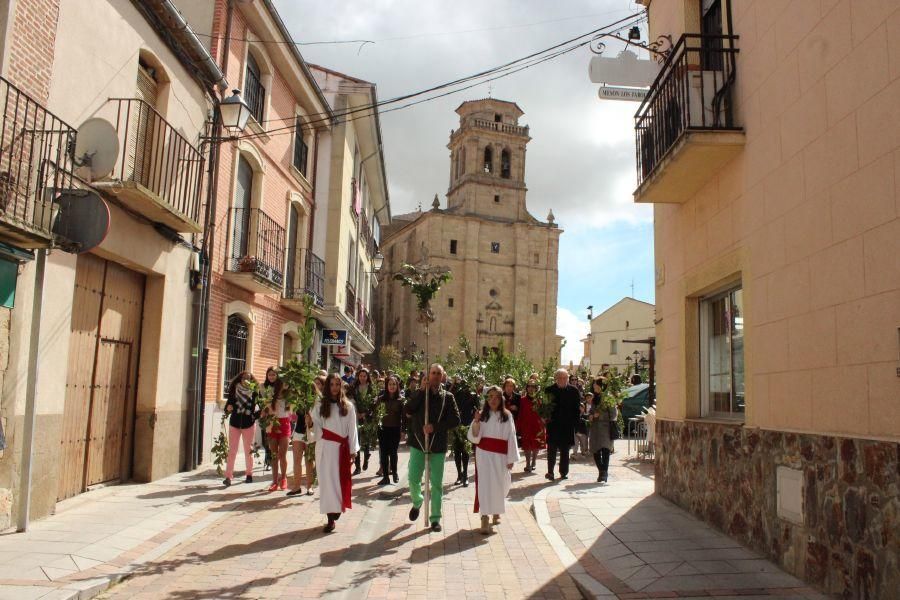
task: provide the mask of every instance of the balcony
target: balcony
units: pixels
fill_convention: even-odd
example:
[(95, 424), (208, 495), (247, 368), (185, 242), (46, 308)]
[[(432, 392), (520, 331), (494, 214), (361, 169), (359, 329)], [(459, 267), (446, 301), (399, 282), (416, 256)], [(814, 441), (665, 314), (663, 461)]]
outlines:
[(120, 153), (111, 176), (91, 183), (99, 189), (105, 189), (115, 196), (128, 208), (155, 222), (160, 223), (180, 233), (198, 233), (203, 230), (199, 223), (204, 162), (203, 155), (150, 105), (142, 100), (129, 98), (111, 99), (101, 115), (110, 117), (118, 134)]
[(733, 101), (737, 36), (685, 34), (678, 41), (635, 116), (638, 186), (634, 194), (635, 201), (645, 203), (682, 203), (688, 200), (744, 147), (743, 128), (735, 121)]
[(285, 229), (271, 217), (259, 209), (231, 208), (231, 246), (226, 265), (225, 279), (230, 282), (254, 293), (267, 294), (281, 292), (284, 284)]
[(298, 254), (292, 265), (289, 261), (285, 282), (283, 301), (288, 307), (302, 310), (304, 297), (308, 295), (312, 297), (316, 306), (324, 307), (325, 264), (323, 260), (307, 249), (298, 252)]
[(53, 245), (54, 237), (51, 231), (54, 212), (52, 206), (53, 198), (59, 190), (73, 188), (73, 167), (70, 150), (74, 147), (76, 131), (6, 80), (0, 77), (0, 101), (2, 105), (0, 128), (0, 215), (0, 240), (24, 248), (45, 248)]

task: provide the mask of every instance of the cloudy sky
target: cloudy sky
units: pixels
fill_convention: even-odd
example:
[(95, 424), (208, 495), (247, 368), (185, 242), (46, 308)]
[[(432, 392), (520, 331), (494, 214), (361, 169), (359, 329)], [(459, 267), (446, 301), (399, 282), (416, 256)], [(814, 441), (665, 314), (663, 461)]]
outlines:
[[(514, 101), (526, 112), (521, 122), (532, 127), (526, 167), (527, 203), (530, 213), (543, 220), (551, 208), (564, 232), (560, 243), (558, 332), (569, 340), (563, 351), (564, 362), (581, 358), (579, 339), (587, 333), (586, 306), (593, 305), (595, 315), (633, 291), (638, 299), (654, 302), (651, 207), (634, 205), (630, 197), (636, 181), (632, 117), (637, 105), (630, 102), (600, 101), (587, 73), (591, 52), (584, 48), (489, 84), (407, 109), (383, 114), (382, 124), (392, 208), (394, 214), (414, 210), (419, 203), (428, 208), (436, 192), (444, 202), (449, 176), (448, 136), (459, 120), (453, 110), (464, 100), (488, 96)], [(457, 0), (453, 2), (410, 0), (343, 0), (335, 3), (316, 0), (276, 0), (276, 5), (297, 42), (361, 39), (373, 40), (375, 44), (307, 45), (300, 47), (306, 60), (376, 83), (380, 100), (401, 95), (506, 63), (637, 12), (632, 0), (493, 0)], [(619, 51), (611, 44), (607, 54)]]

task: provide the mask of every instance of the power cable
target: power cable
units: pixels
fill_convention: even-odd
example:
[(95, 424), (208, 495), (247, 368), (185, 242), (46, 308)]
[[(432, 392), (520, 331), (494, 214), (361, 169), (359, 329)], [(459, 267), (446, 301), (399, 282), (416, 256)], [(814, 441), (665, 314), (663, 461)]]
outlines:
[[(643, 14), (634, 14), (586, 33), (517, 59), (477, 73), (415, 92), (335, 113), (328, 115), (324, 113), (312, 113), (307, 116), (323, 116), (318, 119), (303, 119), (300, 125), (301, 130), (312, 130), (314, 125), (360, 112), (369, 111), (458, 85), (477, 79), (486, 78), (471, 85), (398, 107), (381, 111), (385, 113), (408, 107), (465, 90), (518, 72), (575, 50), (590, 43), (591, 39), (584, 40), (584, 38), (591, 38), (606, 29), (620, 25), (615, 31), (620, 31), (644, 19)], [(285, 130), (295, 130), (298, 126), (296, 122), (297, 117), (290, 117), (264, 120), (263, 123), (292, 120), (296, 121), (290, 125), (260, 133), (249, 134), (239, 137), (244, 139), (269, 135)], [(496, 78), (489, 76), (500, 73)]]

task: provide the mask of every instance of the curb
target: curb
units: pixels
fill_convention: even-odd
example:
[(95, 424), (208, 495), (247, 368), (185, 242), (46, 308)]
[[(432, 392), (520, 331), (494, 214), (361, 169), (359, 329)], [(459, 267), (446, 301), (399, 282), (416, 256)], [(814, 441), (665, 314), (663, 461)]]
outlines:
[(538, 492), (533, 498), (532, 510), (536, 521), (543, 534), (582, 594), (586, 598), (605, 598), (613, 599), (617, 597), (614, 593), (597, 581), (587, 573), (575, 555), (567, 546), (551, 523), (549, 512), (547, 508), (546, 499), (550, 492), (557, 490), (559, 488), (547, 487)]

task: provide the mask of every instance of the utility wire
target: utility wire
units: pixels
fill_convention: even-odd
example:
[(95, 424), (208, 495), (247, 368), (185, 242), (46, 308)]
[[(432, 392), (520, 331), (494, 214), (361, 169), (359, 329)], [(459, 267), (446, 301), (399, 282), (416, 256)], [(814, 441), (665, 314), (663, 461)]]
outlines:
[(335, 45), (375, 43), (398, 41), (404, 41), (414, 39), (495, 31), (523, 28), (581, 19), (593, 18), (621, 12), (618, 10), (584, 15), (578, 15), (534, 22), (472, 29), (437, 32), (428, 32), (416, 34), (376, 39), (321, 40), (304, 42), (289, 40), (262, 40), (238, 37), (213, 36), (213, 35), (194, 32), (197, 36), (210, 39), (260, 43), (264, 44), (305, 46), (324, 45)]
[[(453, 91), (431, 97), (435, 99), (466, 90), (481, 84), (512, 74), (575, 50), (588, 44), (594, 36), (606, 29), (619, 26), (615, 31), (623, 30), (645, 18), (642, 14), (633, 14), (586, 33), (564, 41), (544, 49), (483, 71), (421, 90), (407, 94), (339, 112), (325, 113), (311, 113), (306, 116), (321, 117), (316, 119), (303, 119), (301, 127), (308, 130), (314, 125), (328, 121), (333, 117), (339, 118), (360, 112), (369, 111), (462, 84), (478, 79), (484, 79), (474, 84)], [(297, 117), (292, 117), (269, 119), (261, 123), (296, 121), (287, 126), (270, 130), (264, 134), (250, 134), (240, 137), (244, 139), (266, 135), (286, 129), (294, 130), (297, 126), (296, 122)], [(422, 102), (418, 101), (402, 106), (406, 108)], [(389, 109), (380, 112), (391, 112), (396, 109)], [(499, 77), (489, 77), (499, 73)]]

